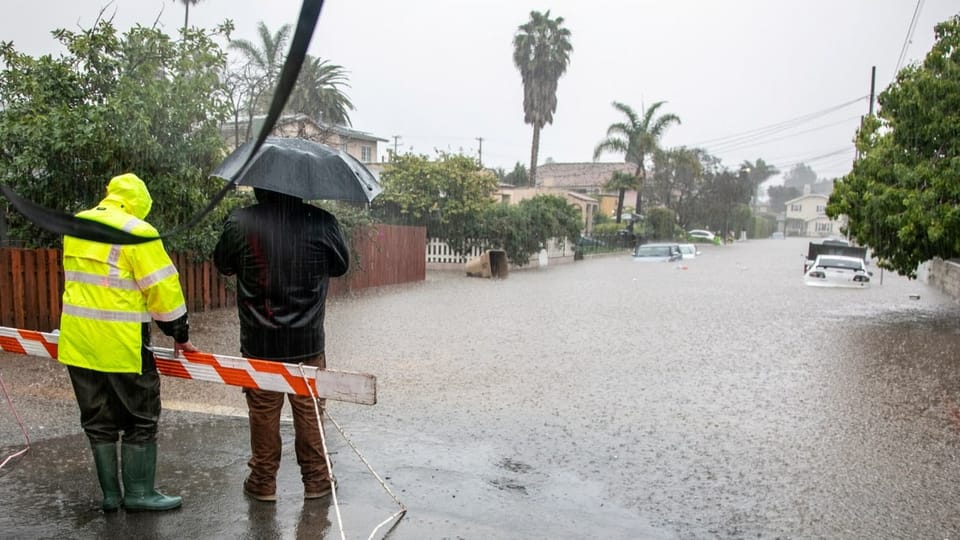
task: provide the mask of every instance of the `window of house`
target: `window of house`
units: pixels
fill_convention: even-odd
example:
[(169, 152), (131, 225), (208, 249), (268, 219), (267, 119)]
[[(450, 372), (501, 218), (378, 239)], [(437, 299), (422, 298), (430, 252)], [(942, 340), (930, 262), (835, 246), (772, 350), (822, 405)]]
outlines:
[(342, 144), (341, 142), (341, 150), (345, 153), (349, 153), (348, 150), (348, 144), (347, 142), (343, 142)]
[(798, 212), (802, 211), (802, 205), (800, 204), (792, 204), (790, 210), (794, 212)]
[(510, 195), (508, 194), (502, 194), (501, 197), (501, 203), (507, 205), (511, 204), (510, 203)]
[(361, 146), (361, 161), (365, 163), (369, 163), (372, 159), (372, 147), (368, 146)]
[(825, 222), (817, 222), (816, 225), (816, 232), (832, 232), (833, 223), (831, 222), (823, 223)]
[(817, 214), (821, 214), (825, 213), (825, 205), (817, 205), (816, 210)]

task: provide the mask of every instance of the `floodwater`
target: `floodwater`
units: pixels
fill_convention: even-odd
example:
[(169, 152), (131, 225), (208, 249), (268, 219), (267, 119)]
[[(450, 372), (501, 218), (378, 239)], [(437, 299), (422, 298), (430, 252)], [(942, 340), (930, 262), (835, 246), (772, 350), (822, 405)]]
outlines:
[[(330, 403), (329, 414), (409, 510), (388, 537), (402, 539), (443, 538), (960, 538), (960, 405), (960, 306), (937, 290), (874, 267), (873, 287), (864, 290), (809, 288), (801, 281), (805, 240), (752, 240), (724, 247), (704, 246), (698, 259), (675, 263), (636, 263), (627, 255), (594, 257), (574, 263), (513, 272), (504, 280), (469, 278), (457, 272), (429, 274), (426, 282), (363, 292), (331, 300), (327, 315), (328, 367), (376, 374), (379, 402), (373, 406)], [(234, 388), (165, 378), (164, 444), (192, 465), (188, 476), (172, 464), (167, 486), (187, 483), (194, 490), (173, 523), (204, 536), (202, 515), (218, 504), (245, 527), (243, 535), (224, 525), (232, 537), (300, 538), (305, 514), (323, 521), (313, 537), (338, 538), (334, 508), (321, 516), (295, 500), (299, 488), (290, 453), (284, 455), (282, 496), (268, 528), (258, 531), (260, 507), (246, 504), (233, 490), (226, 499), (198, 488), (198, 474), (226, 486), (238, 485), (245, 463), (245, 421), (228, 415), (242, 411), (243, 400)], [(397, 508), (339, 434), (327, 423), (347, 538), (362, 538)], [(236, 318), (231, 311), (194, 316), (193, 341), (204, 350), (236, 355)], [(68, 387), (63, 391), (34, 389), (23, 401), (70, 408)], [(173, 434), (200, 423), (206, 436), (190, 438), (193, 449)], [(0, 478), (0, 494), (12, 493), (11, 480), (30, 463), (13, 464), (14, 471)], [(62, 428), (78, 453), (87, 449), (77, 428)], [(57, 423), (27, 406), (26, 425)], [(164, 538), (162, 522), (152, 535)]]

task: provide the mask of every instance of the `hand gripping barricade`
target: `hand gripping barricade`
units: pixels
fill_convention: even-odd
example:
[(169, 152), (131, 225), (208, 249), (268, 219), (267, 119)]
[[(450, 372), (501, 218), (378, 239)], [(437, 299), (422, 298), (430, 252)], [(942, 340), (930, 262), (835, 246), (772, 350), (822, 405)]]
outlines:
[[(198, 352), (184, 352), (184, 357), (175, 357), (172, 349), (153, 347), (157, 369), (162, 375), (313, 397), (322, 440), (326, 455), (326, 441), (317, 403), (318, 398), (368, 405), (376, 404), (376, 378), (370, 374), (323, 369), (310, 366)], [(0, 326), (0, 350), (11, 353), (57, 359), (58, 334)], [(340, 425), (327, 415), (360, 459), (401, 509), (379, 524), (370, 534), (369, 539), (383, 526), (393, 521), (393, 525), (387, 532), (397, 525), (406, 512), (406, 508), (346, 436)], [(0, 461), (0, 467), (29, 449), (30, 442), (18, 415), (17, 420), (27, 442), (27, 447)], [(332, 493), (341, 537), (345, 539), (335, 489)], [(7, 389), (0, 387), (5, 395)]]

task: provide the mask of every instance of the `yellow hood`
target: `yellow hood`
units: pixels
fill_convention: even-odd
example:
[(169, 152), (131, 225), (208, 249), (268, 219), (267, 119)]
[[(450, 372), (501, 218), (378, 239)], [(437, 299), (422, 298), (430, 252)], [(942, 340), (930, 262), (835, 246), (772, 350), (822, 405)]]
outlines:
[(101, 205), (108, 202), (121, 206), (127, 212), (140, 219), (144, 219), (149, 213), (152, 207), (152, 199), (143, 181), (133, 173), (127, 173), (112, 178), (108, 185), (106, 198), (101, 201)]

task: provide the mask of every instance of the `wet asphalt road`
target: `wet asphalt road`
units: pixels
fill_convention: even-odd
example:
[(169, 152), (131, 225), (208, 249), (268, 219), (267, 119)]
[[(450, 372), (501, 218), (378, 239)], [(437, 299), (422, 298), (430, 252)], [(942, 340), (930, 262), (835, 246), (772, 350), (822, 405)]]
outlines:
[[(684, 265), (636, 263), (628, 256), (603, 256), (571, 264), (514, 272), (505, 280), (470, 279), (458, 273), (431, 273), (425, 283), (380, 289), (333, 300), (328, 310), (328, 366), (378, 375), (378, 405), (330, 404), (330, 413), (409, 510), (389, 538), (960, 538), (960, 356), (960, 306), (920, 282), (877, 271), (869, 291), (805, 288), (800, 277), (805, 240), (752, 240), (724, 247), (705, 246), (703, 256)], [(247, 455), (246, 425), (239, 390), (165, 377), (159, 487), (184, 496), (184, 509), (165, 514), (99, 514), (95, 476), (65, 374), (55, 362), (0, 354), (0, 373), (33, 441), (31, 452), (0, 470), (0, 530), (6, 538), (339, 538), (333, 506), (303, 502), (292, 447), (292, 427), (287, 425), (279, 502), (274, 506), (248, 503), (239, 492)], [(364, 538), (397, 508), (335, 429), (327, 423), (346, 538)], [(206, 351), (236, 354), (236, 321), (232, 311), (193, 316), (193, 341)], [(6, 404), (1, 404), (0, 433), (5, 456), (23, 439)]]

